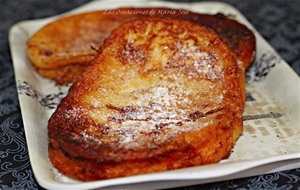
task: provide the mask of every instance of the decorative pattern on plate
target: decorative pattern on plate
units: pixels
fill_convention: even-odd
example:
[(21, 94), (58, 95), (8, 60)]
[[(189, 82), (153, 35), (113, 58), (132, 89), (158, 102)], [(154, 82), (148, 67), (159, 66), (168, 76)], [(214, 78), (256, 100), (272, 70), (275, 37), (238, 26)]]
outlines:
[(282, 116), (283, 114), (271, 112), (267, 113), (269, 114), (252, 115), (247, 115), (243, 117), (243, 121), (258, 119), (273, 118), (278, 118)]
[(271, 70), (276, 64), (280, 63), (281, 59), (276, 55), (272, 52), (265, 52), (267, 53), (263, 53), (261, 57), (256, 60), (246, 71), (246, 82), (251, 83), (249, 82), (254, 82), (259, 81), (265, 78)]
[(58, 105), (60, 101), (66, 94), (63, 92), (59, 92), (55, 94), (52, 94), (44, 95), (37, 90), (32, 87), (28, 82), (19, 80), (17, 83), (17, 85), (18, 93), (21, 94), (26, 95), (36, 100), (42, 106), (48, 109), (54, 109)]

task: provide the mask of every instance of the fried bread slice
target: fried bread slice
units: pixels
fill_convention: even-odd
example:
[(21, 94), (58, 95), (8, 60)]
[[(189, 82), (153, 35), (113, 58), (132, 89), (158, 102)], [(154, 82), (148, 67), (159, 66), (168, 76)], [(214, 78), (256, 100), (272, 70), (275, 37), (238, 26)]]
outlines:
[(99, 11), (78, 14), (61, 18), (44, 26), (30, 38), (27, 44), (28, 48), (28, 56), (39, 74), (47, 78), (54, 80), (59, 84), (63, 84), (75, 81), (92, 61), (98, 53), (96, 49), (100, 49), (103, 42), (109, 35), (111, 31), (123, 23), (136, 18), (155, 17), (167, 17), (191, 21), (203, 25), (208, 26), (220, 35), (228, 45), (235, 55), (243, 64), (245, 68), (251, 64), (255, 56), (255, 38), (252, 32), (245, 26), (221, 14), (213, 15), (203, 14), (182, 10), (166, 8), (119, 8), (119, 9)]
[(128, 22), (120, 26), (105, 40), (102, 50), (92, 64), (71, 87), (68, 94), (60, 103), (48, 122), (49, 148), (49, 157), (54, 166), (65, 175), (78, 180), (88, 181), (143, 174), (174, 169), (217, 162), (228, 157), (235, 142), (242, 132), (242, 120), (244, 87), (239, 84), (243, 75), (232, 52), (219, 36), (209, 28), (191, 22), (172, 19), (140, 19)]

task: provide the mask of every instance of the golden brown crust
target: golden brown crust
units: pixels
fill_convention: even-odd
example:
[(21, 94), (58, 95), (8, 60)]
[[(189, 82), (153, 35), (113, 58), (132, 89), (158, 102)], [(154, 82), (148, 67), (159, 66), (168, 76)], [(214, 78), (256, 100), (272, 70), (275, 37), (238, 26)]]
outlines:
[(214, 15), (210, 15), (202, 14), (201, 16), (195, 13), (194, 13), (188, 18), (184, 18), (186, 19), (202, 25), (204, 25), (212, 29), (223, 38), (223, 39), (232, 51), (238, 60), (241, 61), (245, 69), (253, 62), (255, 58), (256, 48), (256, 42), (255, 37), (251, 30), (249, 30), (246, 26), (241, 24), (234, 20), (228, 18), (224, 15), (220, 14)]
[(86, 69), (87, 69), (88, 65), (66, 65), (68, 66), (63, 66), (56, 69), (45, 69), (35, 68), (38, 74), (49, 79), (54, 80), (55, 80), (57, 85), (63, 85), (68, 83), (72, 83), (76, 81)]
[[(120, 8), (114, 10), (98, 11), (74, 15), (61, 18), (45, 26), (33, 35), (28, 42), (28, 56), (35, 67), (44, 73), (49, 73), (42, 75), (55, 80), (59, 83), (66, 83), (76, 80), (77, 74), (74, 74), (74, 77), (70, 79), (71, 74), (65, 73), (69, 76), (55, 75), (55, 73), (61, 73), (59, 70), (65, 66), (82, 65), (89, 65), (97, 54), (95, 50), (101, 48), (102, 43), (109, 35), (111, 31), (123, 23), (137, 18), (156, 17), (167, 17), (190, 21), (210, 27), (222, 37), (229, 46), (236, 56), (243, 64), (245, 68), (249, 66), (254, 59), (255, 53), (255, 38), (252, 32), (245, 26), (233, 20), (221, 15), (211, 15), (188, 12), (179, 12), (179, 9), (175, 15), (173, 11), (177, 9), (161, 8)], [(54, 68), (58, 71), (53, 72)], [(151, 10), (155, 10), (155, 14)]]
[(75, 179), (86, 181), (119, 177), (167, 170), (216, 162), (228, 156), (232, 147), (242, 130), (243, 94), (245, 89), (240, 85), (243, 74), (237, 65), (235, 57), (220, 37), (208, 28), (188, 22), (171, 19), (160, 19), (154, 18), (137, 20), (123, 24), (112, 32), (111, 36), (104, 42), (103, 49), (94, 62), (80, 78), (71, 87), (68, 94), (61, 102), (49, 121), (48, 127), (49, 139), (49, 153), (50, 159), (55, 167), (64, 174)]
[[(173, 145), (173, 150), (165, 153), (161, 156), (157, 156), (149, 159), (134, 159), (115, 162), (108, 162), (100, 164), (95, 161), (90, 161), (78, 158), (71, 158), (64, 153), (59, 146), (59, 144), (54, 139), (50, 139), (49, 148), (49, 156), (54, 166), (64, 173), (64, 174), (76, 179), (84, 181), (89, 181), (112, 178), (128, 176), (164, 171), (179, 168), (201, 165), (217, 162), (222, 159), (226, 159), (229, 155), (234, 142), (241, 132), (241, 127), (233, 127), (212, 125), (204, 128), (200, 131), (194, 131), (182, 134), (176, 137), (176, 141)], [(234, 130), (238, 135), (233, 137)]]

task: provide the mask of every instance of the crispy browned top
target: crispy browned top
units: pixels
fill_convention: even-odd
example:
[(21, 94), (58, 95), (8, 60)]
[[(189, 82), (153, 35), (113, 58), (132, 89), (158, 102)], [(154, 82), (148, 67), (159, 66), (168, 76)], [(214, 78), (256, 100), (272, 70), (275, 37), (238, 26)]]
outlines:
[(50, 23), (42, 28), (29, 39), (28, 44), (28, 55), (34, 66), (40, 69), (57, 69), (67, 65), (90, 64), (98, 52), (94, 50), (100, 48), (104, 40), (108, 37), (112, 30), (121, 24), (130, 20), (138, 18), (155, 17), (166, 17), (186, 20), (201, 24), (210, 27), (222, 37), (239, 60), (247, 67), (253, 61), (255, 53), (255, 38), (251, 31), (243, 25), (233, 20), (221, 15), (211, 15), (195, 13), (188, 11), (166, 8), (121, 8), (113, 10), (98, 11), (85, 13), (64, 17)]
[(60, 148), (70, 156), (101, 161), (113, 161), (149, 158), (183, 147), (176, 145), (178, 135), (191, 131), (197, 130), (210, 125), (218, 125), (231, 126), (234, 118), (241, 121), (243, 107), (242, 88), (239, 84), (239, 73), (235, 58), (221, 38), (208, 28), (188, 22), (171, 19), (154, 19), (137, 20), (124, 24), (113, 31), (111, 35), (104, 43), (102, 51), (97, 57), (93, 64), (70, 89), (69, 93), (61, 102), (49, 122), (48, 129), (50, 138), (56, 140), (59, 144)]

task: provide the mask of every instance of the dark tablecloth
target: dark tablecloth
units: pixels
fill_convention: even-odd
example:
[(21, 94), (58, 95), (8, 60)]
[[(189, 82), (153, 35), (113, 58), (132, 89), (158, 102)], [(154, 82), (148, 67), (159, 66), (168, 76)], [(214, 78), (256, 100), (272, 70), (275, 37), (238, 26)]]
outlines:
[[(0, 189), (42, 189), (37, 183), (34, 177), (29, 160), (23, 126), (14, 78), (13, 67), (8, 42), (8, 32), (10, 27), (15, 23), (19, 21), (38, 18), (42, 18), (59, 14), (81, 5), (90, 0), (60, 0), (56, 1), (46, 0), (0, 0), (0, 38), (1, 42), (0, 51), (0, 150)], [(245, 1), (237, 0), (223, 0), (230, 3), (239, 9), (254, 26), (280, 54), (299, 75), (300, 73), (300, 0), (272, 0), (274, 1), (260, 0)], [(299, 189), (300, 183), (300, 168), (296, 169), (258, 176), (194, 186), (177, 188), (178, 189), (268, 189)]]

